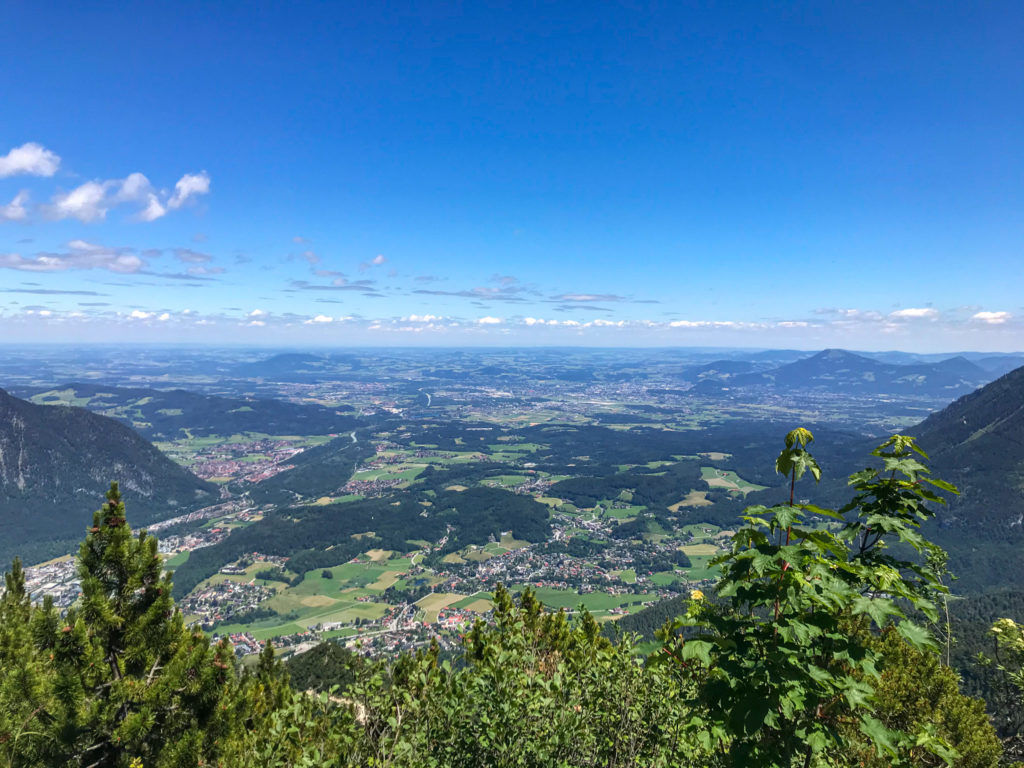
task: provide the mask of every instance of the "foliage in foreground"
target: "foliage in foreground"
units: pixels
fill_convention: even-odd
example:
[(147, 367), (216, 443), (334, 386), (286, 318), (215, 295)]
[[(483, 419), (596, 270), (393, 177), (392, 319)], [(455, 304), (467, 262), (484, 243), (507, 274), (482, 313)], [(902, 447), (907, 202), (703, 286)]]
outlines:
[[(84, 596), (63, 618), (50, 603), (30, 606), (19, 565), (8, 577), (0, 604), (0, 765), (13, 766), (503, 766), (808, 766), (957, 765), (971, 768), (996, 765), (1000, 748), (978, 702), (959, 695), (953, 673), (941, 665), (929, 632), (906, 618), (909, 607), (931, 616), (941, 587), (941, 555), (916, 529), (933, 514), (924, 502), (942, 501), (927, 488), (952, 489), (928, 478), (910, 439), (896, 437), (874, 452), (883, 468), (853, 475), (854, 499), (839, 513), (799, 504), (750, 509), (726, 556), (714, 599), (695, 593), (682, 617), (665, 628), (663, 651), (646, 664), (635, 655), (632, 635), (609, 641), (589, 614), (547, 613), (528, 589), (516, 605), (507, 591), (497, 590), (493, 625), (478, 624), (467, 634), (459, 664), (441, 660), (435, 647), (396, 660), (355, 665), (352, 685), (321, 694), (292, 691), (269, 645), (253, 673), (239, 673), (229, 648), (183, 626), (151, 535), (131, 536), (115, 485), (78, 554)], [(789, 435), (776, 467), (795, 485), (801, 474), (820, 475), (808, 450), (811, 434), (798, 429)], [(892, 540), (917, 557), (899, 560), (886, 545)]]

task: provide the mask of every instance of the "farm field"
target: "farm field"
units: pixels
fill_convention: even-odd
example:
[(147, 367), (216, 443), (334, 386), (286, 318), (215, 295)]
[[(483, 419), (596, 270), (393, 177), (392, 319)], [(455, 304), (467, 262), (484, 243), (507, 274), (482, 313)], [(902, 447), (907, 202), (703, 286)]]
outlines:
[(641, 594), (630, 594), (614, 595), (602, 592), (580, 594), (575, 591), (548, 587), (536, 587), (534, 590), (539, 600), (551, 609), (565, 609), (571, 611), (577, 610), (581, 605), (596, 617), (605, 616), (613, 609), (632, 604), (639, 604), (656, 600), (658, 596), (645, 593)]
[(765, 487), (744, 480), (733, 471), (720, 469), (713, 467), (701, 467), (702, 478), (710, 488), (720, 488), (745, 495), (750, 492), (764, 489)]

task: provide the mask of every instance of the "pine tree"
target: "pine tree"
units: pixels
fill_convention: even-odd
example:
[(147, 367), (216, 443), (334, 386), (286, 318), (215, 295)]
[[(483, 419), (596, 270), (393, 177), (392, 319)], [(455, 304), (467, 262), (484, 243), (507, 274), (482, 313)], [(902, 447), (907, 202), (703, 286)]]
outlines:
[(142, 531), (134, 537), (125, 518), (124, 506), (115, 482), (80, 548), (79, 563), (82, 597), (61, 620), (45, 605), (35, 623), (45, 645), (45, 627), (56, 625), (52, 638), (55, 704), (50, 715), (55, 760), (79, 766), (126, 766), (137, 756), (148, 766), (194, 765), (218, 752), (221, 739), (231, 731), (233, 719), (227, 704), (235, 681), (233, 654), (225, 643), (213, 647), (202, 633), (188, 631), (172, 600), (170, 575), (164, 575), (156, 539)]
[(37, 762), (43, 752), (42, 723), (40, 716), (46, 709), (49, 689), (46, 666), (38, 650), (34, 647), (30, 624), (32, 608), (25, 584), (25, 575), (19, 559), (15, 559), (11, 573), (5, 575), (5, 591), (0, 598), (0, 678), (0, 764), (7, 766), (28, 766)]

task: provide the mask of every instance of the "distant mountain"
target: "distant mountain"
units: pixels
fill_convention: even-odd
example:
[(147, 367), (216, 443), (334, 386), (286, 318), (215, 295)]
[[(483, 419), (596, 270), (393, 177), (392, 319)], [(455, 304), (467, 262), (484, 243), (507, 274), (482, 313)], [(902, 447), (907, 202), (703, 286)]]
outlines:
[(840, 349), (827, 349), (817, 354), (768, 371), (735, 376), (721, 386), (707, 380), (698, 387), (698, 391), (709, 394), (723, 391), (726, 386), (731, 390), (747, 388), (777, 392), (800, 390), (817, 390), (856, 394), (889, 394), (920, 395), (932, 397), (955, 397), (971, 391), (991, 380), (993, 375), (961, 356), (934, 363), (919, 363), (904, 365), (883, 362)]
[(130, 426), (150, 440), (173, 440), (190, 434), (195, 437), (238, 434), (252, 432), (276, 435), (318, 435), (349, 431), (359, 423), (351, 414), (352, 408), (348, 406), (322, 406), (314, 404), (297, 404), (267, 399), (226, 398), (180, 390), (162, 390), (143, 388), (121, 388), (89, 383), (71, 383), (54, 389), (32, 392), (29, 399), (38, 404), (73, 404), (116, 419)]
[(216, 487), (196, 477), (175, 463), (129, 428), (112, 419), (100, 416), (81, 408), (40, 406), (14, 397), (0, 389), (0, 530), (0, 567), (18, 553), (28, 562), (59, 554), (81, 539), (93, 511), (99, 508), (111, 481), (117, 480), (135, 521), (142, 526), (216, 501), (219, 495)]
[(729, 360), (725, 359), (715, 361), (710, 363), (685, 369), (682, 373), (684, 377), (694, 381), (709, 379), (726, 380), (737, 375), (752, 373), (763, 367), (747, 360)]
[(231, 371), (232, 375), (244, 378), (255, 378), (276, 381), (318, 381), (336, 373), (340, 370), (354, 371), (361, 367), (361, 363), (355, 355), (337, 354), (331, 356), (308, 353), (281, 353), (260, 361), (240, 364)]
[(972, 362), (987, 371), (996, 376), (1000, 376), (1024, 365), (1024, 356), (1005, 355), (980, 358)]
[(756, 362), (769, 362), (777, 365), (789, 362), (793, 362), (810, 357), (815, 353), (807, 351), (781, 349), (783, 350), (766, 350), (754, 353), (742, 353), (735, 355), (735, 359), (741, 359)]

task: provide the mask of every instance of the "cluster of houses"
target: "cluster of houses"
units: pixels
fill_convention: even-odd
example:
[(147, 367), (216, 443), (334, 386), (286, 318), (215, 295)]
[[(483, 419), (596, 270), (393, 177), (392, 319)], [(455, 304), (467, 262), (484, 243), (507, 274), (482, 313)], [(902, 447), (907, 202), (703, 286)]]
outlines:
[(73, 558), (65, 559), (25, 569), (26, 588), (33, 603), (41, 603), (45, 595), (52, 595), (56, 607), (63, 609), (71, 605), (81, 593), (80, 582), (77, 572), (77, 561)]
[[(208, 456), (199, 458), (191, 467), (192, 472), (203, 479), (226, 477), (242, 477), (252, 482), (257, 482), (291, 467), (284, 463), (304, 450), (304, 446), (296, 446), (293, 441), (263, 439), (242, 443), (228, 443), (217, 445)], [(250, 461), (243, 457), (260, 456), (266, 457), (261, 461)]]
[(367, 497), (374, 497), (383, 495), (392, 489), (400, 485), (401, 481), (397, 479), (381, 477), (373, 480), (362, 481), (353, 479), (349, 481), (343, 486), (341, 490), (349, 494), (357, 494)]
[(273, 591), (254, 583), (244, 583), (228, 580), (208, 586), (189, 595), (180, 602), (180, 607), (183, 613), (197, 617), (196, 622), (204, 629), (211, 629), (216, 623), (228, 621), (257, 608), (260, 602), (274, 595)]
[[(259, 653), (263, 650), (263, 643), (255, 638), (252, 633), (232, 633), (226, 636), (233, 647), (236, 657), (241, 657)], [(215, 635), (214, 638), (219, 640), (219, 636)]]
[(160, 539), (158, 545), (158, 550), (164, 554), (173, 554), (184, 551), (190, 551), (214, 545), (225, 539), (231, 530), (225, 527), (215, 527), (207, 529), (202, 529), (180, 536), (171, 536)]

